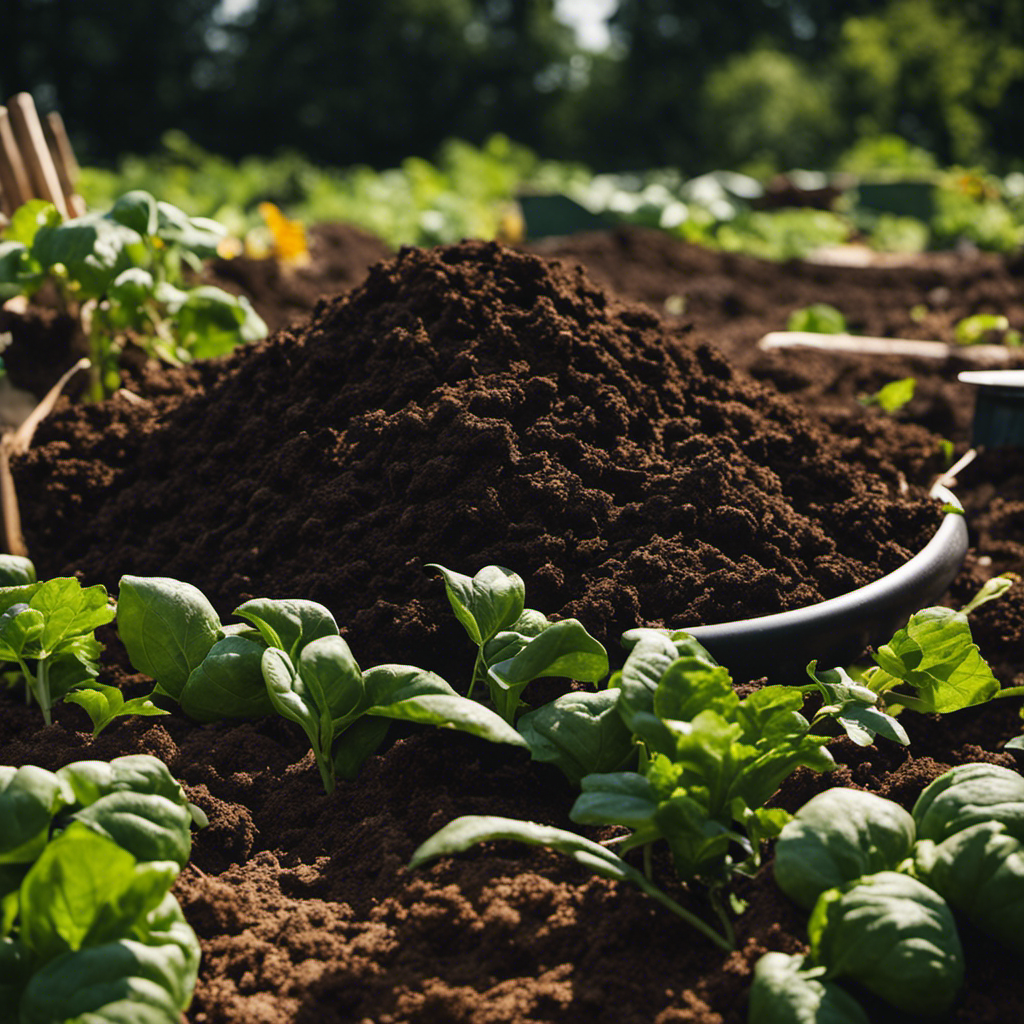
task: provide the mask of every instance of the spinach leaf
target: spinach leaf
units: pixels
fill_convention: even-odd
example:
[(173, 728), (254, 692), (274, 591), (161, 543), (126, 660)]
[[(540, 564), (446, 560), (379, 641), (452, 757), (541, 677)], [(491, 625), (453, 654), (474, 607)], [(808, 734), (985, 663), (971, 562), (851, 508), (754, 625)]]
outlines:
[(87, 712), (93, 724), (93, 737), (97, 736), (112, 722), (120, 717), (132, 715), (151, 716), (165, 715), (169, 712), (155, 705), (150, 696), (137, 697), (126, 700), (118, 687), (93, 682), (88, 686), (71, 690), (65, 697), (66, 702), (79, 705)]
[(234, 610), (234, 614), (251, 622), (259, 631), (268, 647), (278, 647), (294, 660), (306, 645), (318, 639), (339, 636), (339, 629), (333, 616), (327, 608), (316, 602), (299, 599), (261, 599), (249, 600)]
[(822, 893), (813, 909), (808, 926), (812, 963), (827, 967), (826, 978), (846, 977), (859, 982), (898, 1009), (912, 1014), (937, 1015), (949, 1009), (962, 985), (964, 974), (963, 954), (952, 914), (944, 900), (933, 889), (904, 874), (885, 870)]
[(570, 618), (552, 624), (537, 636), (530, 638), (512, 658), (492, 664), (487, 670), (487, 678), (495, 708), (507, 722), (512, 723), (520, 703), (520, 694), (532, 680), (543, 677), (562, 677), (582, 682), (597, 682), (607, 674), (609, 666), (607, 653), (602, 645), (588, 633), (578, 620)]
[(922, 791), (912, 810), (919, 838), (939, 843), (960, 831), (978, 823), (1001, 822), (1009, 834), (1024, 842), (1024, 779), (1017, 772), (995, 765), (978, 763), (958, 766), (935, 779)]
[(159, 691), (178, 700), (193, 670), (199, 666), (221, 635), (220, 619), (210, 602), (196, 587), (170, 578), (126, 576), (120, 580), (117, 613), (117, 628), (133, 667), (156, 681)]
[(7, 554), (0, 554), (0, 587), (9, 587), (36, 583), (37, 579), (34, 564), (26, 557)]
[(870, 1024), (869, 1019), (857, 1001), (836, 984), (821, 977), (824, 972), (821, 968), (806, 968), (803, 956), (791, 956), (777, 951), (763, 954), (756, 964), (751, 992), (747, 1024)]
[(224, 718), (259, 717), (272, 713), (273, 709), (262, 672), (262, 659), (266, 646), (238, 635), (230, 635), (216, 642), (210, 649), (202, 661), (190, 674), (180, 694), (180, 702), (183, 712), (199, 722), (213, 722)]
[(522, 715), (517, 724), (518, 730), (528, 743), (534, 760), (557, 765), (573, 785), (578, 785), (583, 777), (592, 773), (611, 772), (622, 766), (634, 749), (632, 737), (619, 712), (619, 694), (615, 688), (592, 692), (570, 692), (539, 708)]
[(898, 804), (867, 792), (836, 787), (815, 796), (800, 808), (792, 821), (783, 828), (775, 848), (774, 877), (780, 888), (805, 909), (811, 909), (822, 892), (884, 870), (895, 870), (911, 853), (915, 839), (915, 820)]
[(977, 823), (956, 832), (937, 844), (927, 840), (920, 842), (915, 853), (915, 867), (919, 877), (944, 897), (951, 906), (987, 934), (996, 938), (1015, 951), (1024, 954), (1024, 842), (1009, 833), (1002, 822), (987, 821)]
[(76, 822), (48, 844), (23, 880), (19, 895), (20, 939), (38, 965), (65, 952), (127, 936), (140, 921), (161, 902), (179, 872), (177, 865), (169, 862), (137, 862), (133, 856), (111, 840)]
[[(897, 632), (889, 643), (879, 648), (873, 656), (880, 669), (868, 678), (871, 689), (885, 696), (887, 703), (901, 703), (918, 711), (947, 713), (988, 701), (1000, 690), (999, 684), (973, 642), (966, 613), (942, 607), (931, 607), (914, 614), (905, 628)], [(915, 689), (915, 697), (891, 691), (902, 683)]]
[(453, 611), (472, 641), (480, 647), (501, 630), (510, 627), (523, 614), (525, 599), (525, 583), (516, 573), (496, 565), (485, 566), (472, 578), (431, 562), (424, 569), (437, 571), (443, 579), (447, 596)]
[(32, 863), (46, 845), (51, 820), (60, 809), (74, 801), (74, 794), (68, 785), (59, 777), (38, 767), (27, 765), (16, 769), (12, 767), (0, 767), (0, 864)]

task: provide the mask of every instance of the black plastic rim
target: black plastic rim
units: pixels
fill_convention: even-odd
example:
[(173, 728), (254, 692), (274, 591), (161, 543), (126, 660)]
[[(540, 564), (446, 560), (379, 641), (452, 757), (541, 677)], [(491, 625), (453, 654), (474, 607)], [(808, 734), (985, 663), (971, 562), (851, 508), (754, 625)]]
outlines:
[[(932, 603), (941, 596), (958, 573), (968, 550), (968, 531), (962, 512), (948, 512), (933, 537), (920, 552), (889, 574), (861, 588), (814, 605), (777, 614), (719, 624), (685, 627), (739, 682), (765, 676), (775, 683), (795, 683), (804, 681), (806, 664), (817, 659), (821, 668), (848, 665), (867, 648), (887, 642), (914, 612)], [(959, 508), (957, 498), (945, 488), (935, 487), (932, 496)]]

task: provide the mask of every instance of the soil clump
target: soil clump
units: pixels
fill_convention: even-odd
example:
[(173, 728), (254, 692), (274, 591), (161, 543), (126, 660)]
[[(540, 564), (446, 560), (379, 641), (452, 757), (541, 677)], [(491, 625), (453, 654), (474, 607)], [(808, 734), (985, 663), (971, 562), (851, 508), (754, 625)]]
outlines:
[[(393, 263), (377, 265), (351, 296), (321, 303), (308, 325), (197, 371), (202, 380), (178, 405), (135, 420), (112, 459), (109, 431), (98, 433), (93, 451), (80, 425), (97, 410), (72, 409), (48, 422), (16, 472), (29, 544), (46, 575), (75, 572), (113, 587), (122, 573), (172, 576), (198, 584), (225, 613), (250, 595), (309, 597), (330, 607), (368, 664), (392, 659), (395, 647), (416, 653), (442, 674), (457, 671), (459, 628), (447, 613), (443, 589), (421, 567), (432, 560), (471, 574), (487, 563), (502, 563), (524, 575), (530, 605), (559, 616), (576, 615), (605, 643), (615, 645), (622, 630), (641, 624), (679, 626), (739, 618), (808, 604), (853, 589), (896, 567), (929, 538), (939, 519), (938, 505), (907, 485), (878, 436), (839, 437), (773, 391), (738, 373), (710, 345), (637, 306), (621, 303), (582, 274), (494, 244), (467, 243), (440, 250), (404, 250)], [(939, 452), (930, 434), (908, 427), (899, 436), (904, 453), (917, 453), (918, 477)]]

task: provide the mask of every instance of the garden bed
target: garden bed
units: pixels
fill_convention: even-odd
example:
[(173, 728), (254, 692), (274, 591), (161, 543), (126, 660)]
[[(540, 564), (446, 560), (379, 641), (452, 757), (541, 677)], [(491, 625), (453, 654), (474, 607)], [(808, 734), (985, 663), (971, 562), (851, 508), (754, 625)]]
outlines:
[[(918, 269), (859, 270), (775, 265), (706, 253), (642, 232), (597, 236), (558, 246), (631, 297), (659, 308), (670, 295), (687, 295), (682, 319), (623, 303), (577, 272), (491, 246), (470, 245), (432, 254), (406, 250), (345, 299), (319, 305), (314, 318), (224, 362), (166, 374), (143, 366), (134, 384), (146, 402), (63, 409), (40, 429), (35, 448), (16, 468), (30, 550), (42, 576), (73, 572), (113, 587), (122, 572), (175, 576), (200, 585), (224, 614), (252, 594), (316, 598), (332, 608), (363, 665), (396, 659), (431, 667), (461, 689), (472, 667), (438, 581), (422, 571), (433, 560), (467, 573), (496, 561), (524, 575), (530, 605), (579, 619), (615, 652), (618, 633), (641, 623), (678, 626), (779, 610), (833, 596), (894, 568), (932, 534), (940, 513), (924, 492), (942, 462), (936, 430), (964, 446), (970, 405), (950, 366), (914, 365), (919, 397), (895, 421), (852, 400), (908, 373), (909, 363), (757, 352), (753, 343), (801, 304), (833, 302), (867, 332), (944, 337), (957, 316), (985, 310), (1018, 316), (1024, 291), (1003, 260), (943, 261)], [(191, 1022), (616, 1022), (743, 1022), (752, 966), (762, 951), (803, 949), (805, 917), (776, 891), (767, 868), (737, 890), (749, 907), (736, 920), (738, 952), (723, 954), (639, 892), (589, 874), (558, 855), (503, 844), (411, 873), (404, 867), (416, 846), (458, 814), (499, 814), (567, 827), (573, 792), (560, 774), (516, 750), (443, 731), (400, 731), (357, 777), (326, 797), (299, 729), (278, 719), (198, 726), (181, 716), (124, 720), (90, 741), (79, 708), (61, 706), (50, 728), (8, 695), (0, 728), (0, 763), (55, 767), (76, 759), (146, 751), (161, 757), (210, 819), (175, 890), (204, 947)], [(1021, 730), (1015, 701), (944, 716), (907, 716), (912, 746), (834, 744), (839, 770), (822, 776), (801, 769), (776, 798), (790, 811), (830, 785), (857, 785), (909, 805), (925, 783), (953, 764), (982, 760), (1014, 767), (1003, 742)], [(949, 598), (962, 604), (987, 576), (1024, 565), (1024, 464), (1011, 452), (977, 461), (959, 482), (976, 545)], [(967, 933), (968, 986), (949, 1020), (964, 1024), (1019, 1019), (1024, 1006), (1011, 955)], [(1024, 602), (1017, 587), (974, 615), (974, 635), (1003, 683), (1023, 683)], [(107, 680), (143, 692), (112, 629), (104, 631), (113, 664)], [(733, 368), (733, 362), (789, 392), (795, 403)], [(701, 912), (700, 898), (672, 890), (683, 903)], [(931, 311), (918, 323), (908, 312), (921, 303)]]

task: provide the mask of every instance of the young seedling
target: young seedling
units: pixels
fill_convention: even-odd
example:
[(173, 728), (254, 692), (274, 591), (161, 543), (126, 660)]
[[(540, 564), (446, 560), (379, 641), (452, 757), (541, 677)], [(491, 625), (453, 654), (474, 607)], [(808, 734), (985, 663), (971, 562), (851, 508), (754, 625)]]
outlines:
[(156, 691), (177, 700), (185, 713), (201, 721), (279, 714), (300, 726), (309, 740), (326, 792), (334, 790), (337, 776), (353, 778), (367, 757), (383, 743), (391, 720), (411, 721), (465, 732), (491, 741), (526, 747), (526, 741), (494, 712), (457, 694), (440, 676), (410, 665), (380, 665), (362, 672), (329, 610), (315, 601), (258, 599), (245, 602), (234, 613), (248, 622), (223, 626), (213, 606), (196, 587), (171, 579), (126, 576), (121, 579), (118, 607), (118, 630), (134, 667), (156, 680)]

